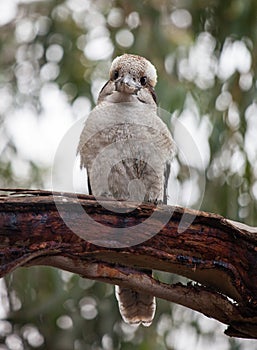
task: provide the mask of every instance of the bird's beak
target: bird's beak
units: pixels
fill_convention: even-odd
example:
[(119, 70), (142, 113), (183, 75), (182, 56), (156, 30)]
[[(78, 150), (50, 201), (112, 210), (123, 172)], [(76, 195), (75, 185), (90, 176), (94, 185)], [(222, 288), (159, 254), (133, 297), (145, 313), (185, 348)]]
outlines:
[(142, 87), (129, 75), (125, 75), (125, 76), (120, 78), (116, 83), (116, 90), (120, 92), (131, 94), (134, 94), (138, 92), (138, 90)]

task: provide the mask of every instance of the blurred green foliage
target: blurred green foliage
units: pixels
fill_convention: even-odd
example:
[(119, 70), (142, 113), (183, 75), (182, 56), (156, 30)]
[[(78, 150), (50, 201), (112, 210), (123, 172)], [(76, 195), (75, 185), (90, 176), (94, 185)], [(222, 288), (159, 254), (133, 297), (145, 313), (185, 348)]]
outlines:
[[(256, 224), (257, 178), (257, 112), (256, 97), (257, 51), (255, 45), (257, 38), (257, 2), (253, 0), (195, 0), (147, 0), (143, 1), (63, 0), (34, 1), (16, 3), (16, 16), (0, 28), (0, 179), (1, 187), (45, 187), (51, 164), (46, 164), (31, 158), (29, 153), (21, 153), (9, 124), (10, 119), (15, 125), (15, 112), (25, 106), (34, 113), (36, 119), (42, 118), (42, 90), (54, 85), (61, 91), (72, 111), (81, 97), (90, 104), (94, 105), (97, 93), (108, 77), (108, 71), (112, 58), (125, 52), (138, 54), (147, 57), (157, 68), (159, 79), (156, 90), (160, 106), (172, 114), (171, 122), (175, 117), (179, 120), (192, 120), (194, 125), (188, 124), (189, 131), (196, 140), (203, 138), (204, 142), (199, 144), (200, 151), (206, 158), (203, 168), (195, 166), (195, 180), (193, 184), (197, 189), (203, 175), (206, 180), (202, 201), (199, 193), (188, 205), (197, 206), (249, 224)], [(53, 269), (37, 267), (18, 270), (2, 282), (0, 292), (3, 308), (0, 323), (0, 349), (50, 349), (61, 350), (162, 349), (228, 349), (232, 350), (257, 349), (255, 342), (229, 339), (222, 335), (223, 326), (207, 320), (192, 312), (159, 300), (154, 324), (149, 328), (134, 329), (121, 322), (111, 286), (84, 280), (79, 277)], [(185, 204), (181, 198), (187, 196), (188, 167), (178, 153), (177, 161), (178, 171), (177, 181), (182, 189), (178, 204)], [(167, 282), (176, 281), (176, 276), (159, 275)], [(203, 125), (208, 129), (204, 134)]]

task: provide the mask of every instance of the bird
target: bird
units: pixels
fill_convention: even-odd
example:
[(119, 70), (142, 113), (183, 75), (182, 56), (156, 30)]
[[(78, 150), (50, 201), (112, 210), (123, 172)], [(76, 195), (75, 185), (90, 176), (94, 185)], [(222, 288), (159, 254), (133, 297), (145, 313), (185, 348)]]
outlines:
[[(100, 91), (96, 105), (87, 118), (79, 139), (78, 150), (80, 157), (80, 165), (82, 169), (86, 168), (87, 172), (89, 193), (98, 198), (106, 197), (118, 200), (126, 200), (140, 202), (167, 203), (167, 187), (170, 165), (174, 152), (175, 146), (170, 130), (157, 114), (157, 97), (154, 89), (157, 82), (157, 71), (153, 64), (144, 57), (126, 53), (115, 58), (110, 66), (109, 79)], [(115, 292), (122, 318), (126, 323), (146, 326), (150, 326), (154, 318), (156, 307), (155, 297), (127, 288), (115, 286)], [(152, 276), (152, 270), (140, 270), (148, 274)]]

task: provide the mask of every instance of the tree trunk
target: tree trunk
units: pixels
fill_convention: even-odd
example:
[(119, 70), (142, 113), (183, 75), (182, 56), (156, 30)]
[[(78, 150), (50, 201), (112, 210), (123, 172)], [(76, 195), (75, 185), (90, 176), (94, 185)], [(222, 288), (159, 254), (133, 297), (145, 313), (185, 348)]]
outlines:
[[(147, 293), (193, 309), (228, 325), (226, 335), (247, 338), (257, 338), (257, 229), (225, 219), (219, 215), (177, 207), (156, 205), (145, 203), (133, 210), (135, 203), (106, 200), (100, 204), (91, 196), (28, 190), (15, 190), (13, 195), (0, 195), (0, 254), (1, 258), (0, 277), (4, 276), (20, 266), (48, 265), (73, 272), (84, 277), (126, 287)], [(190, 282), (186, 285), (178, 284), (168, 285), (141, 272), (137, 268), (151, 269), (173, 273), (184, 276), (197, 283)], [(121, 231), (133, 227), (132, 235), (124, 235), (124, 239), (120, 244)], [(133, 245), (135, 237), (139, 244)], [(89, 241), (80, 237), (89, 237)], [(149, 237), (145, 232), (152, 232)]]

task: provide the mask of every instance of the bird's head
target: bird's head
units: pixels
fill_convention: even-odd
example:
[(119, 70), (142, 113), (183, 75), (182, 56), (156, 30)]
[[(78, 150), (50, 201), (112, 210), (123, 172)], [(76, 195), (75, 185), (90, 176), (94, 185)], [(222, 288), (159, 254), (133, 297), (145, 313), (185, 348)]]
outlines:
[(110, 80), (114, 81), (116, 86), (117, 91), (129, 93), (134, 93), (143, 87), (147, 87), (149, 86), (153, 89), (156, 84), (157, 80), (157, 75), (155, 67), (146, 59), (140, 56), (128, 54), (124, 54), (115, 58), (112, 63), (110, 71)]
[[(113, 60), (110, 70), (110, 75), (109, 80), (99, 96), (100, 100), (104, 100), (106, 96), (109, 101), (116, 102), (132, 101), (134, 96), (146, 103), (151, 102), (156, 103), (156, 96), (154, 90), (157, 80), (157, 75), (156, 70), (152, 63), (143, 57), (130, 54), (124, 54), (117, 57)], [(111, 95), (111, 98), (107, 97)]]

